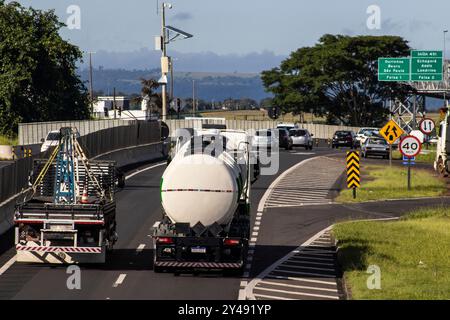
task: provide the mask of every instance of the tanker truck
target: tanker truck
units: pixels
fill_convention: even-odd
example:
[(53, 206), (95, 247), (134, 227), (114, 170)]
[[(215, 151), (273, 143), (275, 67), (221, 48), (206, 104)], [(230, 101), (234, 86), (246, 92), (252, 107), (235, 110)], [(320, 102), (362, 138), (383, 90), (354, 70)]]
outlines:
[(258, 172), (253, 165), (248, 136), (244, 131), (230, 130), (211, 130), (199, 130), (193, 135), (187, 137), (184, 142), (177, 143), (177, 151), (164, 173), (161, 182), (161, 199), (163, 210), (163, 217), (161, 221), (156, 222), (153, 228), (154, 254), (154, 272), (171, 271), (177, 273), (188, 270), (219, 270), (229, 273), (238, 273), (242, 272), (246, 257), (250, 232), (250, 185)]

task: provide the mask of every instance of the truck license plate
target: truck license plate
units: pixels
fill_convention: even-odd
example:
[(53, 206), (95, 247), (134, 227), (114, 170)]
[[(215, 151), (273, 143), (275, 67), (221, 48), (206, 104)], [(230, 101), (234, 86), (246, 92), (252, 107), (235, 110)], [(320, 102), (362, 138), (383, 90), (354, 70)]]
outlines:
[(204, 253), (202, 254), (206, 253), (206, 248), (204, 247), (192, 247), (191, 249), (191, 253)]

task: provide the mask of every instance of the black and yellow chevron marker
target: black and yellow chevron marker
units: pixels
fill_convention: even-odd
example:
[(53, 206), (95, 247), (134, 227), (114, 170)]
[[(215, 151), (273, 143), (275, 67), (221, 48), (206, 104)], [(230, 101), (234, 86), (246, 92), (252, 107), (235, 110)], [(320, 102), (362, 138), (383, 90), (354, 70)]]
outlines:
[(360, 159), (359, 152), (357, 151), (351, 151), (347, 152), (347, 167), (346, 165), (347, 171), (347, 184), (348, 188), (359, 188), (360, 186)]

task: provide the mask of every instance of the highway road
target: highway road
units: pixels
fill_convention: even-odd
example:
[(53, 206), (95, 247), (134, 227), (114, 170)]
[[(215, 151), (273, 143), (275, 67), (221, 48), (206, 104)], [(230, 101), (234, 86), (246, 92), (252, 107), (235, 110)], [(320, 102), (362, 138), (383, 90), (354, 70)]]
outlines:
[[(152, 164), (128, 177), (126, 187), (118, 193), (117, 217), (119, 240), (106, 265), (81, 265), (81, 290), (68, 290), (66, 283), (69, 276), (64, 266), (29, 265), (14, 263), (10, 260), (14, 254), (12, 249), (0, 248), (0, 299), (172, 299), (183, 300), (236, 299), (245, 288), (247, 280), (232, 276), (225, 277), (220, 274), (182, 274), (178, 276), (168, 273), (161, 274), (152, 272), (152, 240), (150, 236), (150, 230), (153, 224), (161, 218), (160, 192), (160, 180), (166, 164)], [(326, 179), (328, 167), (322, 168), (322, 175), (318, 172), (303, 172), (303, 181), (297, 180), (308, 190), (315, 188), (315, 196), (307, 198), (297, 197), (291, 193), (290, 197), (301, 198), (303, 203), (290, 203), (286, 206), (277, 206), (283, 194), (275, 192), (268, 199), (265, 192), (273, 184), (282, 186), (291, 183), (296, 183), (294, 171), (283, 175), (288, 169), (302, 162), (316, 165), (322, 161), (335, 162), (340, 166), (344, 156), (344, 151), (325, 148), (318, 148), (309, 153), (299, 149), (290, 152), (284, 151), (280, 153), (280, 170), (275, 176), (262, 176), (253, 184), (252, 195), (252, 207), (253, 235), (256, 244), (250, 265), (249, 281), (316, 233), (337, 221), (351, 218), (390, 217), (402, 213), (389, 211), (385, 206), (374, 204), (344, 206), (323, 202), (323, 198), (331, 198), (339, 184)], [(263, 202), (265, 208), (263, 217), (258, 210), (258, 206)], [(321, 184), (325, 187), (331, 183), (331, 187), (321, 194)], [(301, 165), (295, 170), (306, 170)], [(305, 190), (301, 190), (304, 197)]]

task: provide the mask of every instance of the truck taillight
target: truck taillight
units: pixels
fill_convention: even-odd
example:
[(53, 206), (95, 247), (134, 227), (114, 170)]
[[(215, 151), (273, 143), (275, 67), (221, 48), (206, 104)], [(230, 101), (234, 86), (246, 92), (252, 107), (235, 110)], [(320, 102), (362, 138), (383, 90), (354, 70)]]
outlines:
[(240, 243), (240, 241), (235, 239), (228, 239), (228, 238), (224, 240), (224, 245), (231, 246), (239, 245)]
[(169, 237), (158, 237), (157, 240), (158, 243), (163, 244), (172, 244), (174, 243), (173, 238)]

